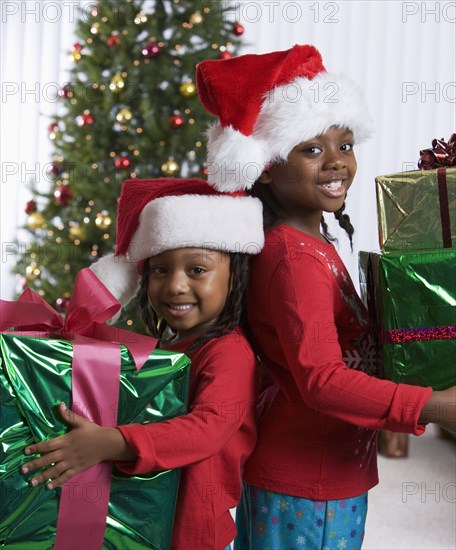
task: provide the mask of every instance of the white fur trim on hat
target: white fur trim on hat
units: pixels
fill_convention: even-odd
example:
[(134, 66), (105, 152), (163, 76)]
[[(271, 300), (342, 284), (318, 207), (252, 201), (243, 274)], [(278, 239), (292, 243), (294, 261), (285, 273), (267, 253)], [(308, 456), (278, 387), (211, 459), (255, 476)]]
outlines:
[(226, 252), (238, 252), (250, 254), (258, 254), (264, 245), (264, 236), (262, 222), (262, 206), (260, 200), (246, 196), (238, 197), (211, 195), (184, 195), (160, 197), (150, 202), (143, 208), (140, 216), (139, 225), (131, 241), (127, 257), (135, 263), (168, 250), (187, 247), (209, 248)]
[(348, 77), (321, 72), (311, 80), (301, 77), (288, 84), (274, 88), (266, 94), (259, 114), (252, 135), (246, 136), (230, 127), (222, 128), (219, 124), (208, 131), (208, 179), (210, 184), (220, 191), (250, 189), (261, 174), (266, 165), (277, 160), (286, 160), (292, 149), (299, 144), (323, 133), (333, 126), (348, 127), (353, 133), (355, 142), (360, 143), (372, 135), (372, 122), (363, 96), (358, 87)]

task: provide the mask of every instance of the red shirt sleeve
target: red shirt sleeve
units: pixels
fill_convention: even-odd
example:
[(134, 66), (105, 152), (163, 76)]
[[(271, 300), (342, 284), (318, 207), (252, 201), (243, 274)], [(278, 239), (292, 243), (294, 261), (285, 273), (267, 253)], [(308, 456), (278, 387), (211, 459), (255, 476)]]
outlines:
[(245, 340), (238, 342), (233, 341), (240, 336), (231, 334), (212, 341), (198, 352), (192, 366), (192, 376), (196, 376), (196, 393), (188, 414), (180, 417), (154, 424), (135, 424), (118, 427), (127, 442), (137, 454), (137, 462), (117, 462), (116, 467), (129, 474), (145, 473), (154, 470), (161, 470), (186, 466), (205, 459), (218, 453), (229, 441), (235, 432), (241, 429), (247, 415), (252, 415), (257, 391), (257, 376), (254, 354)]
[(431, 388), (423, 388), (377, 379), (365, 373), (348, 368), (343, 360), (335, 318), (336, 302), (341, 299), (331, 271), (319, 260), (306, 253), (292, 259), (286, 258), (280, 262), (271, 280), (269, 296), (269, 312), (280, 312), (281, 319), (277, 331), (280, 346), (303, 401), (311, 408), (353, 424), (374, 430), (384, 429), (421, 434), (425, 428), (417, 423), (422, 408), (431, 395)]

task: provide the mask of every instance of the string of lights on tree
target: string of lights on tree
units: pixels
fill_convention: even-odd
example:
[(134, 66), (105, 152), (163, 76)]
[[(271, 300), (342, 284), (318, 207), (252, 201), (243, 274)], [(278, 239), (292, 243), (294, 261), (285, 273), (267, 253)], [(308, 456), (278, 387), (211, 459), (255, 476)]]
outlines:
[[(114, 249), (115, 240), (116, 202), (124, 179), (182, 176), (206, 177), (204, 131), (212, 119), (199, 103), (194, 78), (196, 64), (205, 59), (226, 59), (236, 55), (245, 28), (238, 22), (229, 19), (227, 2), (198, 2), (186, 0), (157, 0), (147, 12), (150, 2), (135, 0), (101, 0), (88, 11), (81, 13), (76, 30), (78, 40), (69, 50), (72, 66), (69, 79), (60, 86), (58, 111), (48, 126), (48, 136), (53, 142), (54, 153), (48, 170), (49, 190), (43, 193), (31, 181), (32, 199), (25, 204), (26, 222), (24, 228), (32, 235), (26, 251), (19, 256), (15, 270), (20, 280), (19, 287), (29, 286), (60, 311), (65, 313), (76, 272)], [(124, 323), (135, 330), (142, 329), (132, 313)], [(179, 211), (175, 221), (179, 224)]]

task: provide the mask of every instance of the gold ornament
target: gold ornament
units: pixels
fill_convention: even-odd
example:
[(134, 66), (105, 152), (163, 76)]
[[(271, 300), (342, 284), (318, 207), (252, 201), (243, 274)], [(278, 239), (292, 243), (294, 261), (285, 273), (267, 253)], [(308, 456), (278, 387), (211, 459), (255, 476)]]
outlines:
[(180, 167), (178, 163), (172, 159), (168, 159), (162, 166), (161, 169), (164, 174), (168, 176), (173, 176), (179, 173), (180, 169)]
[(117, 93), (121, 91), (124, 87), (125, 86), (125, 82), (120, 72), (116, 72), (111, 81), (109, 87), (112, 92)]
[(40, 274), (40, 270), (38, 266), (39, 265), (34, 262), (32, 263), (26, 267), (25, 271), (25, 275), (27, 280), (35, 280)]
[(27, 219), (27, 224), (30, 229), (34, 229), (43, 228), (45, 224), (45, 220), (44, 215), (38, 212), (33, 212), (35, 213), (30, 214)]
[(197, 92), (196, 85), (192, 82), (186, 82), (180, 86), (179, 90), (181, 94), (184, 98), (190, 98), (195, 96)]
[(105, 231), (110, 227), (112, 223), (112, 219), (111, 218), (107, 213), (108, 212), (101, 212), (103, 213), (98, 213), (96, 216), (95, 223), (98, 228), (99, 229)]
[(75, 63), (79, 61), (80, 60), (82, 56), (80, 51), (76, 50), (72, 50), (69, 54), (69, 55)]
[(137, 14), (134, 19), (134, 23), (138, 25), (147, 22), (147, 16), (143, 13), (141, 12)]
[(197, 10), (190, 18), (190, 23), (194, 25), (199, 24), (203, 22), (203, 18), (202, 14), (198, 11)]
[(75, 226), (70, 226), (69, 231), (69, 236), (71, 240), (79, 240), (83, 239), (85, 235), (85, 231), (84, 230), (81, 226)]
[(94, 34), (98, 34), (100, 26), (100, 24), (98, 23), (93, 23), (90, 29), (91, 33)]
[(121, 108), (117, 114), (116, 119), (119, 123), (123, 124), (131, 120), (132, 118), (132, 112), (127, 108)]

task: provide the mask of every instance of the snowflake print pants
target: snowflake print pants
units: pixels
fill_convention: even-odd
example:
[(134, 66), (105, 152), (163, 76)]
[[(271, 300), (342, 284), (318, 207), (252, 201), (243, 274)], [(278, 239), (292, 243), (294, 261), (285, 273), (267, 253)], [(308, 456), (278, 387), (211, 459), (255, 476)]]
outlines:
[(362, 545), (367, 509), (367, 493), (355, 498), (329, 501), (317, 501), (275, 493), (254, 487), (244, 483), (242, 499), (236, 510), (236, 522), (238, 534), (235, 540), (234, 550), (360, 550)]

